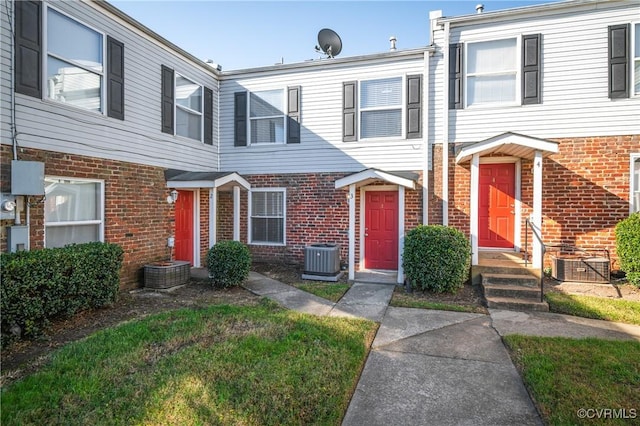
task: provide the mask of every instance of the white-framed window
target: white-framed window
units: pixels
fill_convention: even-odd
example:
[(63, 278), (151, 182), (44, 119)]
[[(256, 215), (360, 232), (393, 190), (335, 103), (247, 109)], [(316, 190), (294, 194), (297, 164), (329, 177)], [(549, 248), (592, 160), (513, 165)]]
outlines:
[(52, 100), (92, 111), (103, 112), (104, 61), (105, 39), (103, 34), (48, 6), (46, 12), (46, 97)]
[(202, 140), (203, 126), (203, 87), (189, 79), (177, 73), (175, 75), (175, 114), (176, 126), (175, 133), (177, 135), (200, 141)]
[(388, 78), (360, 81), (360, 139), (374, 138), (397, 137), (402, 136), (403, 110), (403, 81), (402, 77)]
[(44, 218), (45, 226), (45, 247), (60, 247), (74, 243), (82, 243), (104, 241), (104, 181), (97, 180), (57, 177), (45, 177), (45, 188)]
[(514, 37), (505, 39), (467, 43), (465, 64), (466, 64), (465, 74), (466, 106), (515, 104), (519, 98), (519, 56), (518, 39)]
[(274, 90), (250, 92), (249, 112), (250, 138), (250, 144), (275, 143), (283, 143), (286, 141), (285, 128), (285, 119), (284, 90), (280, 89)]
[(252, 189), (250, 193), (249, 212), (250, 223), (249, 230), (250, 235), (249, 238), (251, 244), (278, 245), (285, 245), (286, 215), (286, 189), (282, 188), (260, 188), (258, 189)]
[(636, 212), (640, 212), (640, 153), (631, 154), (630, 171), (630, 209), (631, 213)]
[(640, 23), (636, 23), (633, 27), (634, 36), (633, 39), (633, 79), (634, 95), (640, 95)]

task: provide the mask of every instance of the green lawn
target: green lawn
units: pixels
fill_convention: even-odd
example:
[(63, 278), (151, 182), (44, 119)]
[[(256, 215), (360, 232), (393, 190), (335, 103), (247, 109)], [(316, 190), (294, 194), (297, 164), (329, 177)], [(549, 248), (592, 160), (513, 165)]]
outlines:
[(629, 324), (640, 325), (640, 302), (607, 298), (565, 294), (548, 292), (545, 296), (549, 304), (550, 310), (554, 312), (589, 318), (628, 323)]
[(297, 288), (307, 292), (331, 301), (335, 303), (339, 301), (346, 291), (350, 288), (349, 284), (344, 283), (322, 282), (310, 281), (312, 282), (296, 283), (292, 285)]
[(55, 352), (48, 363), (38, 372), (1, 390), (2, 425), (83, 424), (177, 424), (235, 424), (239, 425), (302, 424), (339, 425), (355, 387), (377, 327), (375, 323), (363, 320), (310, 316), (279, 308), (275, 303), (264, 300), (253, 308), (222, 305), (199, 309), (187, 309), (165, 313), (104, 330)]
[(595, 339), (576, 339), (533, 337), (517, 335), (504, 336), (514, 362), (521, 371), (525, 383), (537, 404), (544, 418), (545, 424), (556, 425), (622, 425), (637, 424), (640, 420), (640, 341), (615, 341)]

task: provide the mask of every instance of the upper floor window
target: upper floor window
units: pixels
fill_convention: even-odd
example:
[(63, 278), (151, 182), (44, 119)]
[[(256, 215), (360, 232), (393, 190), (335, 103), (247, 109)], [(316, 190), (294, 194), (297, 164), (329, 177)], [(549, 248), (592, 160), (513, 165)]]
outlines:
[(285, 139), (284, 90), (270, 90), (268, 91), (259, 91), (250, 93), (249, 114), (250, 120), (250, 140), (251, 144), (269, 143), (284, 143)]
[(15, 9), (15, 47), (14, 51), (15, 71), (15, 92), (39, 99), (46, 98), (86, 110), (104, 113), (110, 117), (121, 120), (125, 119), (124, 60), (125, 55), (124, 44), (110, 36), (105, 35), (50, 7), (45, 2), (27, 1), (18, 1), (14, 3)]
[(247, 91), (238, 91), (233, 94), (234, 110), (234, 146), (238, 147), (250, 145), (271, 144), (277, 143), (296, 144), (301, 143), (301, 127), (302, 106), (301, 97), (302, 90), (301, 86), (290, 86), (285, 89), (275, 89), (251, 92)]
[(213, 145), (213, 90), (198, 83), (176, 72), (172, 69), (162, 64), (161, 69), (161, 131), (171, 135), (176, 135), (202, 142), (208, 145)]
[(68, 178), (63, 178), (45, 177), (45, 191), (46, 197), (44, 206), (45, 210), (44, 218), (45, 222), (45, 247), (60, 247), (70, 244), (103, 241), (104, 227), (104, 185), (103, 181)]
[(175, 84), (175, 104), (176, 134), (181, 136), (200, 141), (202, 133), (203, 90), (202, 86), (176, 73)]
[(46, 90), (47, 98), (82, 108), (94, 111), (103, 111), (102, 100), (102, 93), (104, 69), (103, 35), (51, 8), (47, 8), (47, 36), (46, 40), (47, 52), (46, 79), (47, 85)]
[(640, 95), (640, 24), (634, 24), (634, 56), (633, 63), (634, 73), (633, 71), (634, 79), (634, 92), (636, 95)]
[(342, 136), (344, 142), (352, 142), (361, 139), (390, 138), (390, 137), (411, 139), (422, 138), (422, 105), (423, 99), (422, 86), (422, 74), (382, 78), (373, 80), (353, 81), (343, 82), (342, 93)]
[(516, 103), (518, 70), (517, 47), (517, 38), (473, 43), (469, 43), (467, 51), (466, 84), (466, 106)]
[(471, 106), (503, 106), (537, 104), (542, 102), (541, 86), (542, 74), (541, 34), (530, 34), (519, 37), (512, 37), (503, 39), (452, 44), (449, 47), (449, 109), (461, 109)]
[(254, 244), (268, 244), (281, 245), (285, 243), (286, 202), (285, 189), (255, 189), (250, 192), (250, 241)]
[(631, 208), (631, 212), (640, 212), (640, 153), (636, 154), (632, 154), (631, 160), (630, 193), (631, 200), (630, 201)]
[(360, 105), (361, 123), (360, 134), (361, 138), (396, 137), (402, 135), (402, 104), (403, 100), (402, 91), (402, 77), (392, 78), (362, 81), (360, 84)]

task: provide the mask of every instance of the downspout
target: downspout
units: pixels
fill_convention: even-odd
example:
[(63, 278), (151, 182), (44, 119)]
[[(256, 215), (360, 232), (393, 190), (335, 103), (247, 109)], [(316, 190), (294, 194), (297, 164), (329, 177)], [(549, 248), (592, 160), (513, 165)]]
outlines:
[(442, 163), (442, 225), (448, 226), (448, 212), (449, 194), (448, 175), (449, 169), (448, 165), (449, 159), (449, 91), (449, 41), (450, 37), (449, 33), (450, 23), (445, 21), (444, 26), (443, 59), (444, 63), (443, 70), (443, 114), (443, 120)]
[[(16, 41), (15, 40), (16, 36), (13, 23), (15, 19), (15, 4), (12, 0), (5, 3), (5, 9), (9, 23), (11, 33), (10, 60), (10, 73), (11, 75), (10, 80), (11, 88), (10, 86), (11, 93), (10, 102), (11, 120), (10, 127), (12, 143), (13, 160), (18, 160), (17, 149), (16, 113), (15, 102), (15, 45)], [(13, 5), (9, 11), (9, 4)]]
[(429, 73), (429, 58), (430, 52), (424, 52), (424, 79), (423, 94), (427, 93), (427, 96), (423, 96), (424, 100), (423, 119), (423, 145), (425, 152), (424, 152), (423, 175), (422, 195), (423, 201), (423, 218), (422, 223), (427, 226), (429, 222), (429, 202), (428, 198), (429, 194), (429, 156), (430, 146), (428, 114), (429, 114)]

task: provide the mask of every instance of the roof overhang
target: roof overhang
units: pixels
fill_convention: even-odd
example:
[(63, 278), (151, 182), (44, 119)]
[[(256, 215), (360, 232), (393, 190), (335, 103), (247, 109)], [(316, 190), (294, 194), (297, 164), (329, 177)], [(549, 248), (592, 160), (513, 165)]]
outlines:
[(189, 172), (170, 169), (165, 171), (165, 178), (167, 183), (167, 187), (172, 188), (215, 188), (222, 191), (231, 190), (233, 187), (238, 186), (247, 190), (251, 189), (250, 183), (236, 172)]
[(419, 177), (417, 174), (409, 172), (387, 172), (371, 168), (344, 177), (335, 181), (335, 188), (338, 189), (354, 184), (358, 187), (364, 186), (377, 181), (381, 181), (401, 186), (415, 190), (416, 182)]
[(529, 159), (533, 159), (535, 152), (541, 151), (544, 157), (558, 152), (559, 143), (552, 141), (508, 132), (497, 136), (463, 147), (456, 156), (456, 163), (459, 164), (469, 161), (475, 155), (486, 156), (492, 154), (498, 154)]

